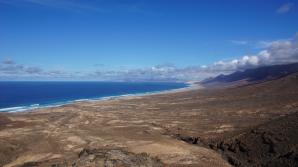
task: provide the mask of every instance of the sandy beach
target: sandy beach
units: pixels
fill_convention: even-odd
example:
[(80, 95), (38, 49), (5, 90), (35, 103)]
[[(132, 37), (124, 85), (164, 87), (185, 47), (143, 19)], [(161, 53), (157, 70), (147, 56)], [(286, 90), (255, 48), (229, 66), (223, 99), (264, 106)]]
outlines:
[[(227, 158), (216, 149), (210, 149), (210, 143), (232, 136), (240, 134), (245, 130), (297, 111), (298, 102), (298, 90), (296, 84), (297, 80), (296, 75), (281, 79), (259, 84), (241, 87), (221, 89), (199, 89), (199, 87), (192, 87), (185, 89), (148, 95), (124, 97), (114, 99), (97, 101), (84, 101), (57, 107), (34, 110), (29, 112), (5, 113), (0, 113), (0, 165), (5, 167), (22, 166), (49, 166), (53, 165), (82, 166), (94, 166), (104, 162), (108, 159), (112, 162), (132, 163), (128, 166), (137, 166), (134, 162), (141, 162), (147, 166), (231, 166)], [(100, 153), (104, 158), (97, 158)], [(121, 160), (119, 154), (123, 155)], [(279, 91), (281, 86), (283, 90)]]
[(277, 0), (232, 0), (228, 1), (216, 0), (39, 0), (0, 0), (0, 167), (298, 167), (298, 0), (287, 1)]

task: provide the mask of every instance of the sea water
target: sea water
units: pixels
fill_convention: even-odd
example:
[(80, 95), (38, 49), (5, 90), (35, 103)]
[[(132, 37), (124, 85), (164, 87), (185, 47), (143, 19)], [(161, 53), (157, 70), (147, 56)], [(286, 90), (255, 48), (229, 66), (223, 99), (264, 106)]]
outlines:
[(16, 112), (30, 110), (43, 107), (47, 107), (58, 106), (78, 101), (106, 99), (110, 97), (124, 96), (131, 95), (151, 93), (158, 92), (175, 89), (183, 88), (189, 86), (185, 83), (167, 82), (51, 82), (41, 81), (37, 82), (15, 81), (4, 81), (0, 83), (0, 112)]

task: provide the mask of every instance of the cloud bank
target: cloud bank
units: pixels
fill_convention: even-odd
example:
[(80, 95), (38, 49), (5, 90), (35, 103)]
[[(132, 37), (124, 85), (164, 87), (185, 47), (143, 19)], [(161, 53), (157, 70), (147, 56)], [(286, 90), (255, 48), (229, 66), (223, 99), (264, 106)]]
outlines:
[(16, 62), (10, 59), (6, 59), (0, 63), (0, 79), (3, 80), (35, 80), (42, 79), (42, 80), (46, 79), (50, 79), (65, 78), (65, 79), (69, 78), (74, 77), (74, 75), (68, 72), (59, 70), (46, 70), (36, 66), (30, 66), (16, 63)]
[(224, 71), (233, 71), (242, 70), (250, 68), (255, 68), (255, 67), (268, 65), (283, 64), (298, 62), (298, 49), (297, 36), (295, 39), (291, 40), (280, 40), (271, 42), (269, 43), (267, 48), (254, 55), (246, 55), (239, 59), (235, 59), (230, 61), (219, 61), (215, 63), (210, 68), (216, 69)]
[(105, 80), (114, 81), (195, 81), (222, 74), (232, 73), (232, 72), (269, 65), (284, 64), (298, 62), (298, 34), (294, 38), (285, 40), (278, 40), (269, 42), (267, 41), (263, 50), (256, 54), (250, 55), (245, 55), (240, 58), (227, 61), (219, 61), (207, 66), (196, 66), (180, 68), (176, 67), (175, 65), (169, 64), (158, 65), (151, 67), (139, 69), (117, 70), (99, 70), (84, 72), (79, 71), (75, 72), (60, 70), (47, 70), (39, 67), (22, 65), (8, 59), (0, 63), (0, 79), (3, 80), (33, 79), (38, 80), (95, 80), (107, 81)]
[(200, 80), (217, 75), (222, 74), (226, 74), (231, 73), (237, 71), (269, 65), (286, 64), (298, 62), (298, 35), (292, 39), (284, 40), (280, 40), (268, 42), (262, 47), (265, 49), (256, 54), (250, 55), (245, 55), (240, 58), (227, 61), (218, 61), (211, 65), (207, 66), (197, 66), (181, 68), (178, 68), (173, 65), (168, 64), (155, 66), (150, 68), (140, 69), (136, 69), (124, 71), (98, 71), (92, 74), (94, 77), (103, 78), (111, 78), (115, 80), (149, 80), (153, 81), (158, 80), (176, 80), (181, 81)]

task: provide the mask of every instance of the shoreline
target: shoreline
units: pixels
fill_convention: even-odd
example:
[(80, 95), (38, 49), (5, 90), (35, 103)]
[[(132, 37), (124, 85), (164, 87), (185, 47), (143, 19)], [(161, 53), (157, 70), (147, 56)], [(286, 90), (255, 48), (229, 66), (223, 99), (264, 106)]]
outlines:
[(0, 113), (17, 113), (22, 112), (20, 113), (27, 112), (32, 112), (41, 109), (46, 109), (51, 108), (62, 107), (66, 105), (89, 102), (97, 102), (110, 100), (114, 100), (132, 98), (144, 96), (158, 95), (161, 94), (168, 94), (182, 92), (192, 90), (202, 89), (203, 87), (200, 85), (196, 83), (192, 82), (184, 82), (186, 86), (181, 88), (172, 89), (159, 91), (146, 92), (142, 93), (128, 94), (119, 95), (102, 97), (97, 98), (79, 99), (64, 101), (44, 105), (34, 104), (26, 106), (18, 106), (14, 107), (0, 108)]
[[(158, 158), (163, 163), (168, 166), (201, 166), (230, 167), (240, 163), (244, 166), (258, 165), (276, 163), (294, 164), (296, 159), (290, 159), (286, 156), (278, 159), (274, 158), (292, 151), (296, 154), (297, 128), (297, 115), (298, 88), (295, 83), (298, 79), (297, 75), (258, 84), (219, 90), (201, 89), (200, 85), (190, 83), (184, 88), (140, 95), (129, 95), (107, 99), (96, 102), (82, 101), (69, 105), (17, 113), (0, 113), (0, 137), (2, 144), (0, 148), (0, 166), (9, 167), (36, 164), (40, 166), (59, 166), (80, 162), (84, 166), (90, 163), (91, 157), (93, 165), (101, 161), (102, 152), (106, 152), (114, 157), (124, 156), (128, 151), (130, 155), (135, 155), (141, 159), (140, 154)], [(264, 143), (264, 139), (275, 142), (271, 144), (276, 152), (271, 152), (267, 142)], [(285, 87), (282, 91), (278, 88), (281, 84)], [(283, 133), (279, 133), (281, 129), (285, 129)], [(277, 141), (277, 137), (283, 139)], [(246, 154), (250, 152), (256, 154)]]

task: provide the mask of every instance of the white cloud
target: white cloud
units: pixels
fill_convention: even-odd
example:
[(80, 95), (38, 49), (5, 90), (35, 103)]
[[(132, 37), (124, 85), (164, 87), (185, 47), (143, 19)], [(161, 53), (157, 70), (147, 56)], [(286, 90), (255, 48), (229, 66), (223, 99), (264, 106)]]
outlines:
[(61, 70), (47, 70), (36, 67), (19, 64), (11, 60), (6, 60), (0, 63), (0, 78), (7, 77), (14, 78), (18, 78), (19, 76), (31, 78), (50, 79), (55, 79), (59, 78), (75, 80), (103, 80), (126, 81), (191, 81), (199, 80), (220, 74), (224, 74), (231, 73), (235, 71), (258, 67), (267, 65), (284, 64), (298, 62), (298, 36), (295, 36), (293, 39), (272, 41), (267, 43), (264, 49), (256, 54), (250, 55), (245, 55), (239, 58), (228, 61), (219, 61), (209, 65), (196, 66), (180, 68), (170, 64), (164, 64), (146, 68), (116, 70), (104, 70), (104, 69), (86, 72), (72, 72)]
[(3, 61), (3, 64), (11, 64), (9, 65), (14, 64), (16, 63), (14, 61), (10, 59), (7, 59)]
[(294, 4), (292, 3), (288, 3), (281, 5), (277, 10), (276, 12), (280, 14), (283, 14), (289, 12), (294, 6)]
[(258, 53), (254, 55), (246, 55), (239, 59), (237, 59), (229, 61), (221, 61), (214, 63), (215, 64), (209, 67), (210, 68), (219, 69), (223, 71), (233, 71), (246, 69), (260, 66), (269, 65), (282, 64), (298, 62), (298, 48), (297, 37), (293, 38), (295, 39), (283, 40), (279, 40), (266, 43), (266, 49), (261, 51)]
[(67, 71), (55, 70), (45, 70), (39, 67), (34, 66), (30, 66), (21, 64), (19, 64), (10, 59), (9, 59), (2, 61), (0, 64), (0, 78), (7, 77), (14, 79), (21, 78), (39, 78), (43, 79), (50, 78), (55, 78), (59, 77), (62, 78), (66, 78), (71, 76), (71, 73), (65, 72)]
[(267, 48), (271, 46), (273, 41), (259, 41), (257, 42), (256, 43), (256, 48), (266, 49)]

